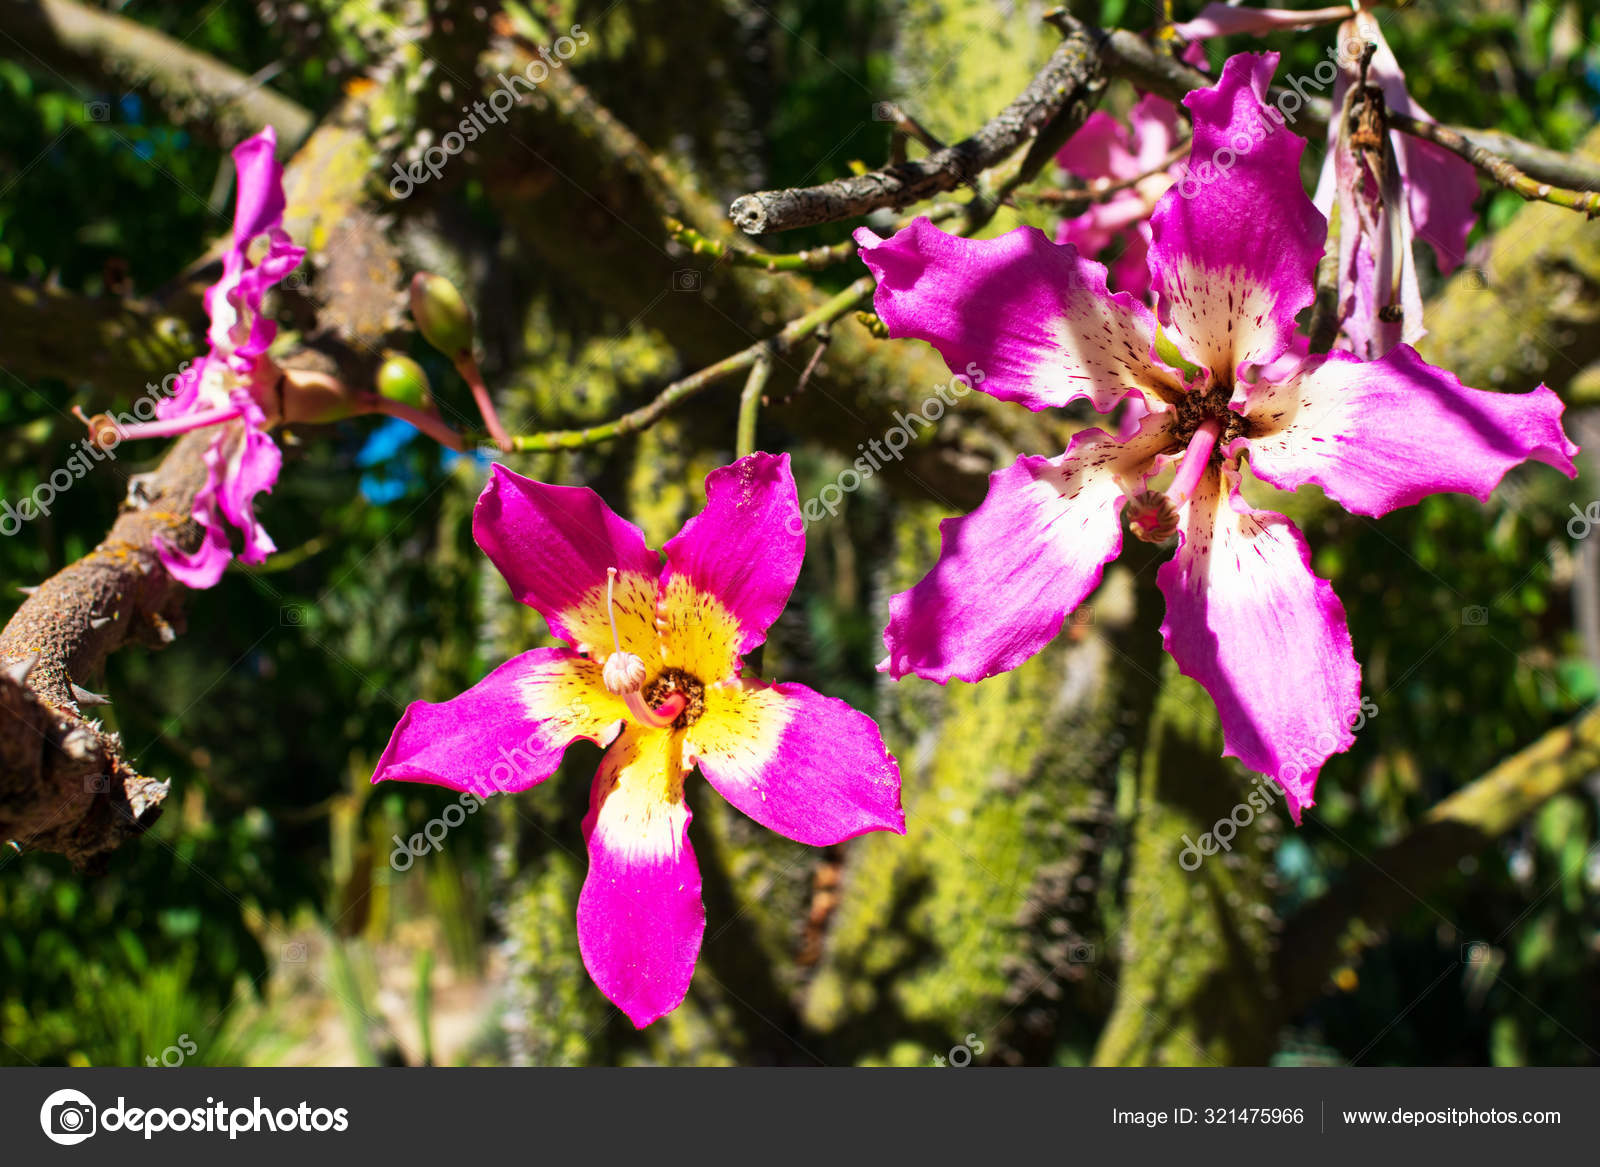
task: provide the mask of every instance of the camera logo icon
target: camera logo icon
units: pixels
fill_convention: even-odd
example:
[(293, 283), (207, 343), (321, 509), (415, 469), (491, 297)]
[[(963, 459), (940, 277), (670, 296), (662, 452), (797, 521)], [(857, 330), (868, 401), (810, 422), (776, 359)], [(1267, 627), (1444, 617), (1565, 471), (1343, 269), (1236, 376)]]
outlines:
[(81, 1092), (71, 1089), (61, 1089), (48, 1096), (41, 1108), (40, 1117), (41, 1127), (48, 1138), (59, 1145), (77, 1145), (97, 1133), (97, 1111), (93, 1102)]

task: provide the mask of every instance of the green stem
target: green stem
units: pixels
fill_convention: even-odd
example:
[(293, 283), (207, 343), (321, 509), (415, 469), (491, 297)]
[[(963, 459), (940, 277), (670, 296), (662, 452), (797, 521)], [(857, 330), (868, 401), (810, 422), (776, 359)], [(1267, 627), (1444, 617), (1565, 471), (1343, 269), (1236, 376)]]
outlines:
[(764, 390), (772, 369), (772, 354), (764, 350), (756, 359), (751, 368), (741, 395), (737, 424), (736, 457), (742, 458), (754, 452), (756, 445), (758, 416)]

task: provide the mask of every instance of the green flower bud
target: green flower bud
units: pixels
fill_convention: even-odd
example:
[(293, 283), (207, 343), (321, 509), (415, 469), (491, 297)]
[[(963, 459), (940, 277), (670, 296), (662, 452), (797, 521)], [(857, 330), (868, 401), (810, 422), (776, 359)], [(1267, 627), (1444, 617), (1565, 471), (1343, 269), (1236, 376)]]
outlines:
[(473, 326), (471, 313), (456, 287), (446, 278), (431, 273), (419, 272), (413, 278), (410, 290), (410, 303), (412, 314), (419, 330), (427, 341), (454, 362), (464, 353), (471, 354), (473, 342)]
[(429, 382), (425, 372), (417, 362), (402, 354), (389, 354), (376, 373), (375, 380), (377, 391), (384, 397), (418, 409), (432, 408)]

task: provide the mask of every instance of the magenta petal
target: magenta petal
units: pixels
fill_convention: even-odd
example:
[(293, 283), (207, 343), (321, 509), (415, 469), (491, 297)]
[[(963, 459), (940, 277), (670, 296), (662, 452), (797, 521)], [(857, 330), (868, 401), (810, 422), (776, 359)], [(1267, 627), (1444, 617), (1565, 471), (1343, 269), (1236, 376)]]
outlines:
[(1355, 661), (1343, 606), (1329, 583), (1311, 572), (1309, 550), (1295, 525), (1279, 514), (1250, 509), (1237, 494), (1237, 476), (1229, 472), (1231, 499), (1223, 499), (1221, 473), (1207, 472), (1184, 511), (1179, 552), (1156, 575), (1168, 607), (1161, 634), (1181, 671), (1204, 686), (1216, 704), (1224, 733), (1225, 751), (1251, 769), (1273, 777), (1286, 793), (1294, 821), (1313, 803), (1314, 784), (1326, 758), (1352, 745), (1351, 723), (1359, 710), (1360, 669)]
[(1308, 363), (1298, 375), (1282, 384), (1251, 389), (1244, 412), (1257, 430), (1248, 440), (1251, 469), (1264, 480), (1285, 490), (1314, 482), (1352, 513), (1376, 516), (1438, 492), (1454, 491), (1486, 500), (1508, 470), (1527, 459), (1541, 461), (1574, 478), (1577, 447), (1566, 438), (1561, 421), (1564, 404), (1545, 386), (1524, 394), (1493, 393), (1464, 387), (1453, 373), (1428, 365), (1410, 346), (1400, 345), (1379, 361), (1362, 362), (1346, 353), (1331, 353), (1325, 361)]
[(213, 476), (196, 496), (191, 517), (202, 529), (202, 542), (194, 552), (186, 554), (161, 539), (155, 540), (158, 559), (171, 577), (182, 585), (193, 590), (205, 590), (219, 582), (232, 556), (227, 527), (223, 522), (216, 503), (217, 484)]
[(548, 485), (523, 477), (497, 463), (473, 513), (473, 536), (509, 584), (514, 597), (543, 614), (554, 634), (574, 642), (573, 628), (582, 618), (579, 605), (598, 594), (602, 608), (608, 568), (656, 579), (660, 570), (659, 556), (648, 547), (639, 528), (616, 515), (591, 489)]
[(729, 802), (760, 824), (798, 842), (821, 846), (830, 845), (876, 829), (905, 834), (898, 765), (884, 744), (875, 721), (842, 701), (822, 695), (798, 683), (726, 687), (709, 691), (706, 715), (688, 730), (686, 749), (707, 779)]
[(396, 780), (435, 784), (481, 796), (525, 790), (543, 781), (558, 768), (566, 748), (580, 737), (601, 741), (614, 703), (600, 686), (599, 666), (561, 648), (529, 650), (505, 663), (461, 695), (442, 703), (414, 702), (406, 708), (376, 768), (372, 781)]
[(1086, 182), (1101, 178), (1128, 179), (1140, 173), (1138, 162), (1130, 147), (1128, 131), (1115, 117), (1103, 111), (1097, 110), (1090, 114), (1078, 131), (1074, 133), (1056, 155), (1056, 162), (1063, 169)]
[(918, 584), (890, 599), (890, 621), (884, 637), (889, 655), (883, 667), (897, 678), (910, 673), (943, 683), (954, 677), (971, 683), (1014, 668), (1040, 651), (1058, 634), (1066, 618), (1098, 585), (1104, 565), (1121, 549), (1120, 509), (1126, 492), (1138, 489), (1154, 457), (1168, 445), (1166, 414), (1142, 418), (1134, 437), (1125, 444), (1094, 428), (1078, 433), (1065, 453), (1055, 460), (1029, 455), (991, 476), (988, 496), (976, 512), (941, 522), (942, 550), (938, 563)]
[(1193, 91), (1183, 99), (1193, 116), (1194, 134), (1189, 161), (1153, 211), (1150, 266), (1162, 322), (1175, 330), (1174, 340), (1192, 361), (1226, 379), (1242, 365), (1271, 363), (1287, 349), (1294, 331), (1294, 316), (1314, 299), (1313, 275), (1326, 241), (1326, 221), (1304, 192), (1298, 169), (1305, 141), (1285, 127), (1265, 97), (1278, 57), (1271, 54), (1240, 54), (1229, 59), (1216, 87)]
[(787, 453), (777, 456), (759, 451), (711, 473), (706, 480), (707, 505), (663, 546), (666, 563), (661, 579), (664, 592), (674, 578), (683, 576), (696, 592), (717, 598), (740, 625), (740, 638), (736, 652), (741, 655), (764, 641), (766, 630), (781, 613), (796, 582), (805, 553), (805, 529)]
[(162, 398), (154, 404), (155, 417), (165, 420), (177, 418), (203, 407), (201, 403), (200, 387), (210, 356), (200, 356), (181, 369), (175, 378), (171, 395)]
[(1128, 118), (1136, 152), (1135, 167), (1126, 178), (1156, 170), (1173, 149), (1178, 137), (1179, 121), (1176, 107), (1169, 101), (1153, 94), (1146, 94), (1130, 109)]
[(1110, 269), (1117, 291), (1128, 293), (1142, 302), (1148, 297), (1150, 286), (1148, 257), (1151, 233), (1148, 222), (1142, 222), (1126, 233), (1124, 250), (1111, 264)]
[(261, 564), (277, 547), (256, 519), (253, 508), (255, 496), (263, 492), (271, 492), (281, 468), (282, 454), (272, 438), (256, 426), (263, 420), (259, 410), (252, 403), (253, 422), (241, 421), (228, 424), (206, 455), (219, 479), (218, 501), (223, 514), (245, 537), (240, 559), (247, 564)]
[(270, 125), (240, 143), (232, 151), (238, 182), (233, 237), (236, 246), (242, 249), (256, 236), (280, 225), (286, 204), (282, 183), (283, 171), (275, 158), (276, 142), (275, 129)]
[(946, 234), (922, 217), (885, 242), (863, 227), (856, 232), (862, 258), (878, 281), (873, 305), (893, 336), (927, 340), (944, 358), (949, 368), (992, 396), (1040, 410), (1087, 398), (1098, 411), (1108, 411), (1130, 391), (1178, 386), (1177, 378), (1153, 360), (1155, 321), (1148, 309), (1127, 296), (1107, 292), (1105, 268), (1066, 246), (1057, 245), (1035, 227), (1020, 227), (994, 239), (967, 239)]
[(682, 797), (681, 772), (674, 735), (661, 732), (639, 733), (630, 728), (607, 752), (593, 784), (590, 810), (583, 823), (591, 864), (578, 902), (577, 921), (581, 956), (597, 987), (641, 1029), (682, 1004), (692, 978), (705, 926), (699, 869), (687, 834), (692, 815)]

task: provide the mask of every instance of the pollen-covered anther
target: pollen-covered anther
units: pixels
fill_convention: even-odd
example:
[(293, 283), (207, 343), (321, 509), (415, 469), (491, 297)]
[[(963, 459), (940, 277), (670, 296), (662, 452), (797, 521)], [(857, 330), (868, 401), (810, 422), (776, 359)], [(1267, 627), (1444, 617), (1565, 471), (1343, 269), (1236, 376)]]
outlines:
[(631, 653), (616, 651), (607, 655), (602, 670), (602, 679), (608, 691), (619, 696), (638, 692), (646, 680), (647, 670), (641, 658)]
[(88, 440), (100, 449), (108, 451), (113, 450), (122, 440), (121, 432), (111, 416), (103, 413), (90, 416), (85, 415), (81, 407), (74, 404), (71, 411), (89, 430)]
[(1126, 512), (1129, 529), (1140, 540), (1154, 544), (1160, 544), (1171, 538), (1177, 531), (1179, 520), (1178, 510), (1166, 495), (1155, 491), (1144, 491), (1128, 501)]

